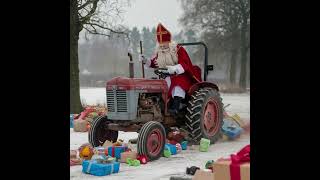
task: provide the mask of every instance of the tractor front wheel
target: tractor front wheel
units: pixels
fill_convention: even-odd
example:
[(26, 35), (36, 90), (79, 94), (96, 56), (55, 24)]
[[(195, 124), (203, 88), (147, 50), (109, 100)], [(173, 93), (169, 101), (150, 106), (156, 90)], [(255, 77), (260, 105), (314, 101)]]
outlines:
[(118, 137), (118, 131), (111, 130), (107, 128), (107, 124), (108, 120), (107, 116), (100, 116), (93, 120), (91, 127), (89, 130), (88, 136), (89, 142), (93, 147), (102, 146), (105, 142), (107, 140), (112, 142), (116, 142)]
[(138, 153), (142, 155), (146, 155), (149, 161), (155, 160), (160, 158), (162, 156), (165, 144), (166, 136), (166, 134), (165, 129), (161, 123), (154, 121), (149, 121), (143, 125), (139, 132), (137, 145)]

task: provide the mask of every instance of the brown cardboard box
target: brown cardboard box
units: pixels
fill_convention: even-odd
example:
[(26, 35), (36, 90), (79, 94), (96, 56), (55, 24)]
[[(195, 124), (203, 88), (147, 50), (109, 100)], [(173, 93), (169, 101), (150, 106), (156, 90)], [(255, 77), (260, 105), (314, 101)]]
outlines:
[(192, 180), (213, 180), (215, 179), (214, 175), (215, 174), (211, 172), (211, 169), (210, 171), (198, 170), (197, 170)]
[(126, 163), (127, 158), (136, 159), (137, 157), (137, 152), (131, 151), (129, 152), (123, 152), (120, 154), (121, 158), (120, 157), (120, 162), (125, 163)]
[[(231, 161), (227, 161), (228, 160), (224, 161), (219, 161), (215, 162), (213, 166), (214, 174), (214, 178), (217, 180), (231, 180), (230, 173), (230, 167)], [(250, 163), (243, 163), (245, 164), (241, 164), (240, 167), (241, 180), (250, 180)]]

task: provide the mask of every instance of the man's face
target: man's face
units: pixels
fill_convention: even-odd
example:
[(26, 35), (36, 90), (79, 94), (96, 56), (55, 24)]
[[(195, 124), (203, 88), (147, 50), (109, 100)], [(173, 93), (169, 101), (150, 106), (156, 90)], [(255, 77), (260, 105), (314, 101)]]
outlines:
[(169, 42), (165, 42), (167, 43), (163, 43), (159, 44), (160, 49), (164, 50), (168, 48), (169, 48)]

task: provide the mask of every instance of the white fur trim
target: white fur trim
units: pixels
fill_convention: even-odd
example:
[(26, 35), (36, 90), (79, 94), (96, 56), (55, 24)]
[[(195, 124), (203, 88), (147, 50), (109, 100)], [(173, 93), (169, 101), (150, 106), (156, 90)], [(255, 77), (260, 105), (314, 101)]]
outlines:
[(181, 64), (178, 64), (173, 67), (175, 67), (175, 71), (177, 74), (181, 74), (185, 72), (185, 71)]
[(148, 59), (144, 65), (145, 68), (149, 68), (151, 65), (151, 59)]
[(174, 98), (174, 96), (178, 96), (184, 98), (185, 98), (185, 94), (186, 94), (184, 90), (179, 86), (175, 86), (172, 90), (172, 98)]

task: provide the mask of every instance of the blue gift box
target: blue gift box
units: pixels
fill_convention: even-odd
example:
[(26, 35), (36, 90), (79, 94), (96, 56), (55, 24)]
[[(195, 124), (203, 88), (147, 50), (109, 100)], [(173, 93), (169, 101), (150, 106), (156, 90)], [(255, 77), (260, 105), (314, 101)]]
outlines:
[(73, 114), (70, 114), (70, 128), (73, 128), (74, 127), (73, 124), (74, 117)]
[(168, 143), (166, 144), (165, 145), (165, 149), (171, 150), (170, 151), (172, 156), (173, 155), (177, 154), (177, 151), (176, 146)]
[(84, 173), (93, 175), (98, 176), (102, 176), (109, 175), (112, 173), (118, 173), (120, 168), (120, 164), (119, 162), (107, 163), (108, 164), (97, 163), (97, 161), (93, 160), (84, 160), (82, 164), (82, 172)]
[(242, 133), (243, 129), (236, 123), (228, 119), (225, 119), (222, 127), (222, 132), (227, 136), (232, 139), (236, 138), (237, 137)]
[(186, 141), (185, 141), (181, 142), (182, 151), (183, 150), (187, 150), (187, 146), (188, 142)]
[(108, 155), (109, 155), (118, 159), (122, 158), (121, 157), (121, 153), (124, 152), (126, 152), (124, 151), (128, 148), (124, 146), (111, 146), (109, 147), (108, 148)]

